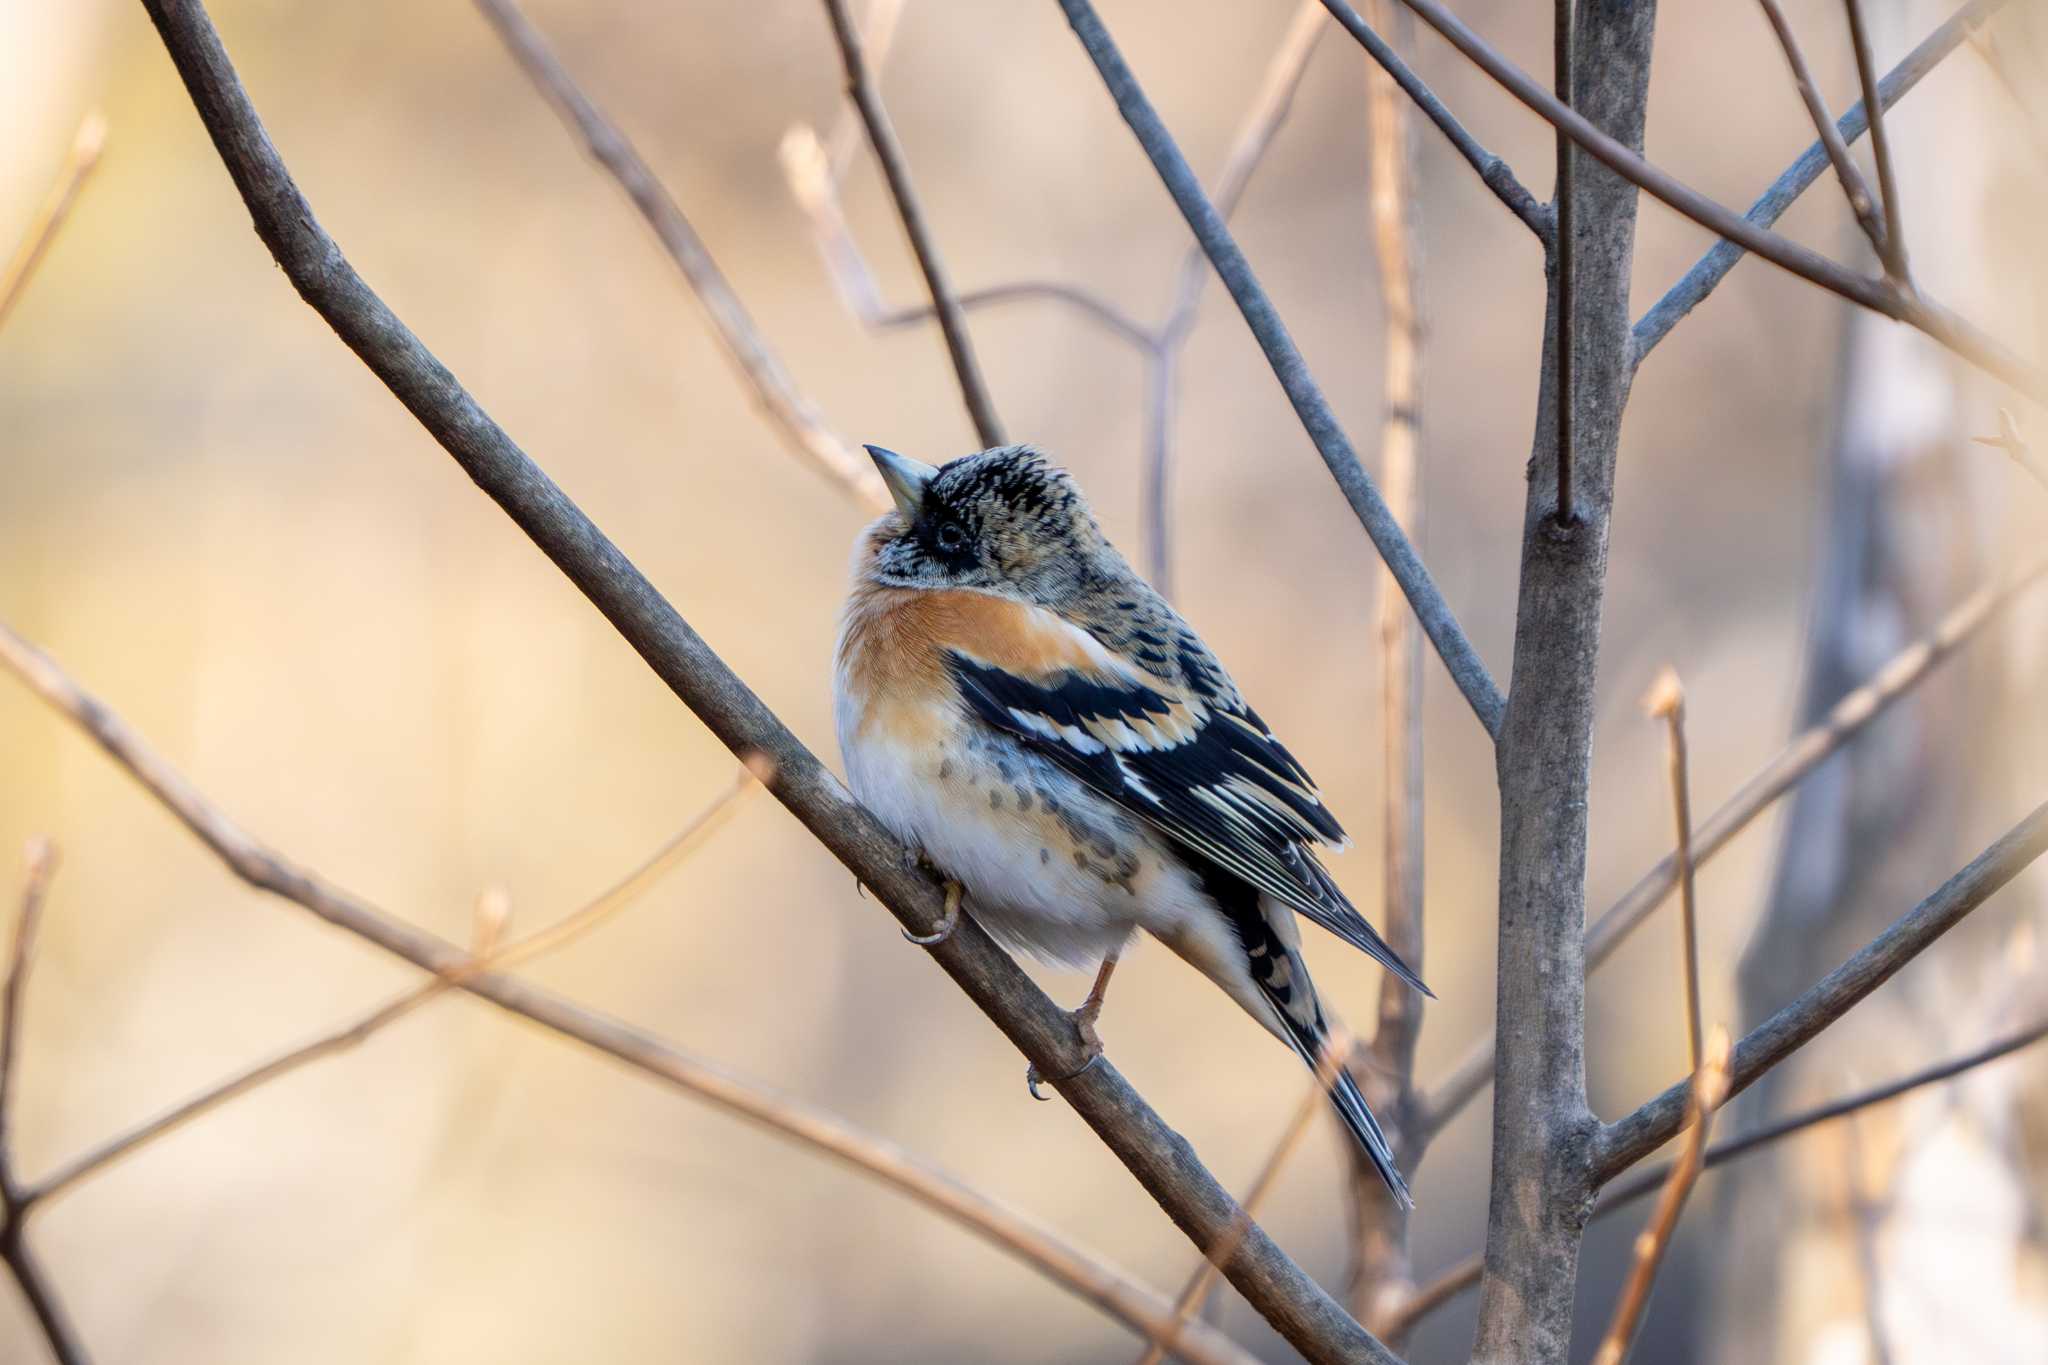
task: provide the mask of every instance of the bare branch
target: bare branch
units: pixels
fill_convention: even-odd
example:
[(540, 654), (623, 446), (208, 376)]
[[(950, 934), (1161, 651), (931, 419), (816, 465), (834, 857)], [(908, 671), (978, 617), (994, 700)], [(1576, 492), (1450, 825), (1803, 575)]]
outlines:
[[(198, 0), (143, 0), (264, 242), (299, 292), (476, 482), (605, 615), (667, 685), (738, 755), (758, 754), (773, 764), (765, 785), (911, 932), (928, 934), (944, 915), (940, 888), (708, 646), (632, 564), (487, 414), (363, 281), (322, 228), (270, 142)], [(1066, 1077), (1054, 1086), (1198, 1246), (1212, 1246), (1239, 1215), (1236, 1203), (1175, 1133), (1105, 1059), (1094, 1063), (1071, 1020), (971, 921), (931, 950), (931, 956), (1044, 1075)], [(1313, 1361), (1392, 1358), (1264, 1234), (1254, 1227), (1224, 1270), (1262, 1315)], [(401, 932), (434, 971), (450, 965), (451, 949), (437, 939)], [(567, 1023), (526, 987), (504, 986), (522, 1010)], [(344, 920), (353, 917), (342, 904), (309, 896)], [(259, 876), (273, 870), (259, 861), (248, 865)]]
[[(821, 255), (846, 306), (863, 325), (873, 328), (897, 328), (931, 321), (939, 315), (930, 302), (894, 307), (885, 304), (879, 287), (843, 216), (827, 146), (810, 127), (796, 126), (784, 136), (779, 157), (790, 191), (809, 221)], [(1098, 293), (1065, 282), (1026, 280), (966, 291), (959, 296), (961, 307), (969, 310), (1031, 300), (1064, 304), (1149, 355), (1156, 342), (1152, 332)]]
[(1698, 1076), (1704, 1064), (1694, 866), (1691, 844), (1692, 824), (1683, 691), (1676, 673), (1667, 667), (1660, 675), (1644, 703), (1649, 716), (1666, 721), (1669, 771), (1675, 826), (1675, 857), (1680, 891), (1682, 960), (1687, 1016), (1688, 1058), (1693, 1075)]
[[(1553, 353), (1557, 394), (1555, 405), (1555, 458), (1556, 495), (1553, 515), (1564, 526), (1576, 521), (1573, 491), (1573, 418), (1576, 395), (1572, 372), (1577, 330), (1573, 327), (1574, 281), (1573, 144), (1561, 127), (1555, 137), (1556, 172), (1553, 205), (1557, 229), (1552, 253), (1555, 281), (1553, 317), (1557, 335)], [(1574, 0), (1554, 0), (1553, 73), (1557, 98), (1568, 109), (1572, 102)]]
[[(1385, 330), (1382, 388), (1381, 475), (1389, 506), (1413, 544), (1424, 544), (1421, 413), (1424, 352), (1418, 199), (1414, 191), (1416, 139), (1406, 97), (1382, 65), (1364, 62), (1367, 91), (1369, 209)], [(1376, 589), (1382, 668), (1382, 924), (1389, 946), (1417, 972), (1425, 970), (1424, 863), (1423, 640), (1393, 577), (1381, 568)], [(1353, 1148), (1349, 1182), (1352, 1203), (1350, 1304), (1369, 1329), (1413, 1289), (1408, 1213), (1361, 1150)], [(1411, 1170), (1425, 1147), (1412, 1131), (1415, 1059), (1426, 998), (1388, 973), (1382, 977), (1375, 1036), (1355, 1074), (1387, 1128), (1398, 1159)], [(1371, 22), (1394, 33), (1387, 22), (1391, 0), (1367, 0)], [(1396, 38), (1405, 46), (1412, 40), (1412, 20)]]
[[(315, 915), (435, 975), (370, 1018), (369, 1027), (379, 1027), (446, 988), (463, 990), (865, 1172), (962, 1225), (1141, 1332), (1166, 1331), (1174, 1319), (1165, 1298), (1036, 1221), (882, 1138), (864, 1133), (836, 1116), (680, 1051), (652, 1037), (494, 968), (560, 945), (574, 928), (587, 928), (686, 849), (692, 832), (699, 836), (709, 827), (702, 821), (590, 906), (506, 948), (489, 962), (395, 918), (330, 884), (244, 833), (101, 702), (80, 690), (50, 658), (0, 625), (0, 660), (47, 702), (78, 725), (244, 882), (310, 910)], [(1243, 1350), (1196, 1324), (1177, 1348), (1192, 1359), (1250, 1365)], [(47, 1197), (85, 1172), (65, 1171), (35, 1187), (36, 1198)]]
[[(227, 1078), (83, 1153), (19, 1192), (23, 1205), (33, 1205), (57, 1195), (91, 1175), (224, 1104), (306, 1064), (358, 1046), (379, 1031), (480, 972), (498, 970), (553, 952), (598, 926), (687, 858), (737, 807), (738, 799), (758, 787), (744, 767), (737, 779), (623, 879), (585, 905), (544, 928), (501, 947), (481, 932), (462, 968), (440, 973), (342, 1026)], [(488, 927), (492, 896), (480, 899), (480, 920)]]
[[(1711, 294), (1747, 253), (1744, 246), (1725, 239), (1714, 246), (1636, 322), (1632, 351), (1637, 365), (1690, 311)], [(1937, 28), (1879, 83), (1880, 104), (1888, 110), (2010, 1), (2006, 0), (1973, 0)], [(1815, 182), (1830, 163), (1825, 148), (1818, 141), (1807, 148), (1752, 205), (1745, 217), (1759, 228), (1768, 228)], [(1846, 112), (1835, 126), (1847, 144), (1855, 142), (1867, 128), (1866, 107), (1861, 101)]]
[[(1705, 1164), (1709, 1168), (1741, 1157), (1818, 1126), (1958, 1076), (2001, 1059), (2048, 1038), (2048, 1019), (2044, 1019), (1983, 1047), (1892, 1081), (1759, 1126), (1741, 1135), (1714, 1143), (1706, 1153)], [(1594, 1213), (1595, 1218), (1641, 1197), (1659, 1185), (1670, 1169), (1658, 1167), (1638, 1171), (1608, 1187)]]
[(15, 1176), (12, 1143), (12, 1119), (23, 1002), (37, 934), (50, 882), (58, 865), (56, 851), (46, 838), (31, 839), (26, 850), (26, 874), (6, 968), (4, 988), (0, 988), (0, 1255), (27, 1302), (56, 1365), (86, 1365), (87, 1353), (47, 1274), (26, 1239), (25, 1220), (30, 1206), (23, 1198)]
[(1715, 1112), (1728, 1093), (1729, 1034), (1718, 1025), (1708, 1052), (1695, 1073), (1690, 1090), (1690, 1120), (1686, 1128), (1681, 1156), (1672, 1168), (1648, 1227), (1637, 1238), (1634, 1261), (1606, 1336), (1594, 1356), (1594, 1365), (1621, 1365), (1632, 1344), (1653, 1283), (1685, 1203), (1701, 1171), (1703, 1153)]
[[(1812, 988), (1746, 1035), (1736, 1049), (1730, 1073), (1731, 1095), (1739, 1092), (1828, 1027), (2013, 878), (2048, 847), (2048, 804), (2043, 804), (1917, 906)], [(1598, 1180), (1606, 1182), (1674, 1136), (1684, 1119), (1687, 1086), (1682, 1082), (1601, 1131), (1594, 1155)]]
[[(2026, 590), (2048, 577), (2048, 557), (2038, 557), (2002, 581), (1984, 586), (1950, 611), (1930, 634), (1896, 654), (1868, 682), (1843, 697), (1822, 720), (1791, 740), (1779, 753), (1692, 833), (1694, 865), (1714, 856), (1775, 801), (1927, 677)], [(1589, 927), (1585, 941), (1589, 971), (1605, 962), (1624, 938), (1652, 914), (1678, 882), (1676, 855), (1665, 857)], [(1438, 1132), (1480, 1093), (1491, 1078), (1495, 1041), (1491, 1035), (1481, 1040), (1430, 1095), (1423, 1107), (1422, 1132)]]
[(1379, 63), (1444, 135), (1500, 201), (1544, 243), (1550, 243), (1556, 229), (1551, 214), (1521, 183), (1504, 160), (1484, 149), (1381, 36), (1344, 0), (1323, 0), (1327, 9)]
[(1778, 0), (1761, 0), (1762, 8), (1777, 37), (1789, 65), (1798, 92), (1811, 117), (1849, 205), (1858, 222), (1881, 259), (1885, 256), (1885, 229), (1873, 197), (1838, 128)]
[(1877, 168), (1885, 218), (1885, 234), (1879, 250), (1888, 276), (1898, 288), (1910, 292), (1913, 288), (1904, 233), (1899, 190), (1896, 181), (1890, 143), (1862, 6), (1859, 0), (1844, 0), (1864, 104), (1868, 111), (1872, 149)]
[(87, 177), (97, 164), (105, 144), (106, 120), (96, 108), (85, 116), (75, 133), (57, 177), (12, 258), (0, 274), (0, 326), (4, 324), (65, 221)]
[(1489, 733), (1497, 732), (1504, 701), (1444, 599), (1358, 458), (1249, 264), (1122, 57), (1089, 0), (1060, 0), (1063, 10), (1121, 112), (1240, 309), (1327, 467), (1409, 600), (1456, 683)]
[(859, 111), (913, 251), (928, 286), (965, 403), (983, 447), (1005, 445), (1003, 429), (992, 402), (967, 329), (965, 315), (949, 281), (920, 202), (911, 183), (906, 156), (865, 64), (861, 39), (843, 0), (824, 0), (846, 73), (847, 93)]
[(24, 861), (26, 872), (8, 955), (4, 985), (0, 987), (0, 1192), (11, 1206), (13, 1199), (11, 1172), (13, 1099), (17, 1085), (20, 1021), (28, 975), (48, 889), (59, 863), (56, 848), (46, 838), (36, 837), (27, 842)]
[[(823, 140), (826, 167), (834, 185), (843, 179), (860, 144), (865, 141), (859, 109), (850, 97), (843, 100), (832, 126)], [(884, 67), (904, 9), (905, 0), (870, 0), (860, 26), (860, 35), (864, 53), (872, 70), (878, 72)]]
[(2048, 377), (1960, 317), (1889, 280), (1866, 277), (1763, 228), (1681, 182), (1598, 129), (1495, 50), (1435, 0), (1403, 0), (1520, 101), (1569, 134), (1574, 141), (1615, 172), (1695, 222), (1808, 281), (1881, 314), (1906, 322), (1989, 374), (2043, 402), (2048, 402)]
[(1155, 1335), (1136, 1365), (1160, 1365), (1168, 1351), (1176, 1348), (1178, 1327), (1197, 1317), (1213, 1289), (1218, 1274), (1217, 1261), (1226, 1259), (1267, 1197), (1286, 1164), (1296, 1152), (1315, 1115), (1321, 1111), (1342, 1061), (1352, 1047), (1352, 1037), (1339, 1025), (1325, 1044), (1304, 1096), (1246, 1192), (1242, 1202), (1243, 1218), (1235, 1236), (1218, 1245), (1214, 1259), (1205, 1258), (1188, 1279), (1174, 1305), (1175, 1328), (1165, 1334)]
[[(1952, 1078), (2001, 1059), (2048, 1038), (2048, 1020), (2043, 1020), (1972, 1052), (1890, 1082), (1769, 1123), (1741, 1135), (1714, 1142), (1704, 1152), (1703, 1166), (1711, 1169), (1828, 1122)], [(1390, 1339), (1408, 1333), (1416, 1323), (1479, 1281), (1483, 1263), (1476, 1252), (1447, 1268), (1403, 1304), (1398, 1314), (1381, 1326)], [(1606, 1187), (1591, 1216), (1597, 1221), (1663, 1187), (1673, 1173), (1672, 1164), (1640, 1169)]]
[(2048, 489), (2048, 465), (2035, 455), (2030, 444), (2021, 433), (2009, 409), (2000, 408), (2000, 433), (1994, 437), (1972, 437), (1973, 442), (2002, 450), (2043, 487)]
[(626, 192), (704, 307), (718, 337), (765, 412), (795, 450), (827, 478), (871, 510), (883, 510), (890, 503), (870, 459), (854, 451), (828, 429), (815, 405), (802, 393), (675, 200), (616, 124), (580, 89), (542, 36), (512, 0), (475, 0), (479, 8), (548, 103), (584, 144), (587, 152)]

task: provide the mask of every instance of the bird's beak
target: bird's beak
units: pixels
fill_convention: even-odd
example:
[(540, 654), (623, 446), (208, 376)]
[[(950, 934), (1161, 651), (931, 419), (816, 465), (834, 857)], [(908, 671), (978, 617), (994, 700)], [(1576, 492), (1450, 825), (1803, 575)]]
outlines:
[(881, 447), (869, 444), (864, 447), (871, 456), (897, 508), (906, 519), (913, 520), (917, 517), (927, 486), (938, 472), (936, 468)]

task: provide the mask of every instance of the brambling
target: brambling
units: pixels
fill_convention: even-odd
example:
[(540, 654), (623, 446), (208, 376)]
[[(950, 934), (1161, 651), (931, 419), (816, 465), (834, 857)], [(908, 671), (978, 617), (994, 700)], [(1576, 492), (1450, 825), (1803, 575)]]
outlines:
[[(1331, 1030), (1301, 956), (1297, 912), (1368, 954), (1417, 990), (1428, 990), (1334, 885), (1313, 850), (1348, 843), (1308, 775), (1249, 706), (1209, 648), (1104, 537), (1074, 480), (1028, 445), (991, 449), (936, 467), (868, 446), (896, 506), (860, 534), (836, 652), (835, 721), (851, 788), (878, 818), (949, 878), (949, 911), (964, 899), (978, 921), (1001, 939), (1058, 963), (1102, 965), (1076, 1020), (1089, 1042), (1115, 959), (1135, 929), (1143, 928), (1201, 971), (1315, 1069)], [(1387, 1140), (1351, 1075), (1337, 1068), (1330, 1091), (1336, 1112), (1403, 1205), (1411, 1202)]]

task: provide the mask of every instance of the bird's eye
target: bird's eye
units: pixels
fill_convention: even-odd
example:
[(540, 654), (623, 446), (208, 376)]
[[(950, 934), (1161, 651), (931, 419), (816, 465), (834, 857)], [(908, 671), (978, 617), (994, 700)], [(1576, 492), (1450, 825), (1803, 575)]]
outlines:
[(964, 530), (957, 522), (947, 521), (940, 525), (935, 534), (935, 542), (941, 550), (948, 552), (958, 551), (967, 539)]

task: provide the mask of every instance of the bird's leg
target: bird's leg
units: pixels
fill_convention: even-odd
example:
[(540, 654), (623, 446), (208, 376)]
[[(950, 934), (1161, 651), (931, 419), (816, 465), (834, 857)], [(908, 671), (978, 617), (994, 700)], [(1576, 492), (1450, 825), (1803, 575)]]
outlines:
[[(1095, 1025), (1104, 1005), (1107, 985), (1120, 957), (1122, 948), (1121, 943), (1105, 955), (1090, 991), (1079, 1006), (1070, 1016), (1088, 1055), (1081, 1067), (1055, 1080), (1070, 1080), (1092, 1067), (1103, 1055), (1104, 1049)], [(1027, 1068), (1027, 1089), (1034, 1099), (1043, 1101), (1049, 1098), (1038, 1090), (1044, 1079), (1034, 1063)]]
[(940, 924), (932, 933), (925, 935), (914, 934), (906, 929), (902, 931), (906, 940), (919, 946), (932, 947), (942, 943), (952, 936), (958, 925), (964, 891), (961, 883), (948, 879), (945, 885), (944, 913)]
[(1103, 1046), (1094, 1026), (1103, 1009), (1107, 986), (1120, 957), (1121, 949), (1120, 945), (1105, 955), (1090, 991), (1072, 1017), (1083, 1040), (1092, 1053), (1099, 1055)]

